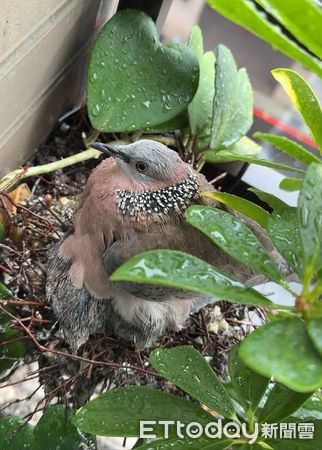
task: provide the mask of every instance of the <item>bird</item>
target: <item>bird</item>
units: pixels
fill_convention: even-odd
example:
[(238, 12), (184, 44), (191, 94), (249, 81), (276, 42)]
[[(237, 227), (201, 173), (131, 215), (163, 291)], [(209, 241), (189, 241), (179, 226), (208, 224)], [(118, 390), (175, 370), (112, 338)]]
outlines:
[(202, 174), (193, 169), (191, 165), (183, 161), (177, 152), (156, 141), (144, 139), (125, 145), (95, 142), (91, 146), (107, 156), (90, 174), (74, 215), (73, 225), (66, 235), (50, 249), (48, 257), (47, 300), (51, 305), (65, 339), (74, 352), (82, 345), (86, 343), (91, 335), (106, 331), (141, 348), (149, 347), (168, 331), (178, 331), (183, 327), (192, 312), (215, 300), (205, 295), (162, 286), (130, 282), (110, 281), (109, 277), (114, 270), (134, 255), (153, 249), (170, 249), (184, 251), (219, 267), (224, 273), (236, 275), (241, 282), (250, 276), (249, 270), (210, 242), (209, 238), (193, 227), (184, 218), (184, 212), (190, 205), (205, 204), (209, 201), (200, 193), (214, 189)]

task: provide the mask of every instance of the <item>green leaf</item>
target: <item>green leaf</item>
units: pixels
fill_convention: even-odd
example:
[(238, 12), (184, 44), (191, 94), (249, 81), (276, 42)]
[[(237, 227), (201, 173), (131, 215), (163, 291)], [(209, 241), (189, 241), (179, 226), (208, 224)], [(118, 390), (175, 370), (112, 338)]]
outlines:
[(207, 294), (213, 297), (243, 304), (253, 304), (265, 306), (272, 306), (271, 302), (253, 289), (248, 288), (243, 284), (229, 277), (204, 261), (189, 254), (178, 251), (166, 250), (152, 250), (135, 256), (127, 261), (114, 272), (110, 278), (113, 281), (130, 281), (169, 286)]
[(227, 162), (226, 154), (230, 154), (228, 155), (234, 154), (235, 158), (246, 156), (250, 157), (254, 157), (260, 152), (261, 148), (256, 142), (246, 136), (244, 136), (234, 144), (230, 146), (224, 150), (216, 150), (218, 151), (210, 150), (209, 152), (213, 153), (213, 157), (215, 158), (217, 162)]
[(187, 46), (193, 50), (198, 59), (204, 54), (203, 41), (202, 31), (198, 25), (194, 25), (196, 26), (193, 26), (190, 32), (188, 39)]
[(268, 206), (274, 210), (276, 209), (280, 209), (289, 208), (287, 204), (277, 197), (269, 193), (262, 191), (259, 190), (255, 188), (248, 188), (248, 191), (252, 192), (261, 200), (266, 203), (267, 203)]
[(278, 268), (269, 256), (263, 246), (257, 238), (243, 222), (228, 212), (215, 208), (203, 206), (193, 206), (186, 209), (185, 216), (188, 222), (205, 234), (218, 246), (235, 259), (254, 270), (263, 274), (268, 278), (278, 283), (280, 283), (283, 278)]
[(295, 417), (300, 420), (304, 422), (309, 422), (313, 420), (318, 420), (316, 419), (322, 420), (322, 402), (320, 398), (315, 394), (309, 398), (303, 405), (299, 410), (292, 414), (292, 417)]
[(150, 361), (153, 368), (165, 378), (197, 400), (211, 409), (228, 418), (236, 418), (235, 409), (223, 384), (214, 372), (205, 359), (199, 352), (192, 347), (188, 346), (178, 346), (170, 349), (155, 349), (150, 356)]
[(169, 132), (175, 130), (182, 130), (188, 127), (188, 122), (189, 124), (187, 110), (185, 110), (172, 119), (169, 120), (161, 124), (156, 125), (153, 127), (149, 127), (144, 129), (144, 133), (146, 134), (153, 133), (162, 133)]
[(304, 170), (298, 168), (275, 162), (257, 158), (252, 156), (237, 154), (227, 150), (223, 150), (216, 152), (212, 151), (208, 151), (203, 154), (205, 161), (211, 163), (220, 163), (234, 161), (242, 161), (246, 162), (250, 164), (254, 164), (262, 166), (274, 168), (280, 170), (293, 172), (305, 174)]
[(296, 411), (311, 397), (313, 393), (300, 393), (289, 389), (285, 386), (279, 384), (275, 384), (273, 388), (270, 392), (267, 399), (265, 404), (258, 418), (259, 422), (266, 422), (271, 423), (282, 422), (285, 418), (289, 416)]
[(292, 439), (288, 440), (284, 439), (271, 439), (266, 441), (265, 441), (267, 445), (269, 445), (268, 449), (281, 450), (320, 450), (320, 447), (315, 446), (313, 445), (311, 440), (305, 441), (303, 443), (303, 439)]
[(198, 89), (192, 101), (188, 107), (190, 126), (192, 134), (197, 135), (204, 139), (210, 140), (213, 111), (213, 100), (215, 89), (214, 83), (215, 71), (215, 56), (213, 52), (209, 52), (203, 53), (203, 44), (201, 31), (198, 26), (194, 26), (191, 31), (187, 45), (194, 51), (199, 61), (200, 71), (199, 84)]
[(271, 448), (272, 447), (267, 447), (265, 443), (264, 445), (262, 440), (260, 444), (255, 443), (253, 444), (247, 444), (234, 446), (234, 450), (236, 449), (241, 450), (266, 450), (266, 449), (270, 450)]
[(322, 217), (321, 213), (322, 209), (322, 164), (313, 163), (308, 169), (303, 182), (303, 187), (300, 193), (298, 204), (299, 227), (301, 246), (302, 246), (303, 262), (306, 270), (310, 271), (312, 270), (317, 272), (322, 269)]
[(34, 429), (34, 437), (35, 441), (33, 450), (78, 450), (82, 443), (86, 442), (85, 438), (79, 432), (72, 422), (72, 415), (71, 411), (66, 409), (63, 405), (54, 405), (47, 408), (44, 412)]
[(235, 345), (229, 352), (228, 366), (229, 374), (234, 389), (238, 396), (241, 403), (246, 411), (250, 409), (255, 412), (261, 399), (263, 396), (269, 384), (269, 379), (261, 376), (247, 367), (239, 357), (239, 346)]
[(272, 377), (277, 381), (298, 392), (307, 393), (312, 392), (322, 385), (322, 360), (315, 350), (307, 333), (306, 326), (302, 320), (295, 318), (285, 318), (270, 322), (259, 328), (245, 339), (240, 345), (240, 356), (246, 365), (263, 376)]
[[(14, 362), (11, 358), (21, 358), (26, 352), (26, 347), (23, 341), (19, 340), (21, 333), (14, 330), (9, 326), (0, 327), (1, 332), (0, 345), (0, 373), (5, 370), (6, 370), (12, 366)], [(5, 344), (4, 343), (5, 341), (9, 341)]]
[(3, 300), (9, 299), (13, 297), (13, 295), (11, 291), (2, 283), (0, 281), (0, 298)]
[(307, 324), (307, 330), (310, 337), (312, 341), (314, 346), (316, 349), (320, 354), (322, 357), (322, 318), (314, 318), (316, 319), (311, 319)]
[(212, 198), (226, 205), (257, 222), (265, 228), (267, 227), (269, 217), (269, 213), (259, 206), (246, 199), (230, 194), (216, 191), (212, 192), (203, 192), (202, 195)]
[(93, 127), (103, 132), (122, 132), (148, 128), (161, 124), (175, 117), (187, 108), (198, 88), (199, 70), (198, 61), (193, 51), (185, 45), (177, 44), (162, 45), (159, 41), (157, 31), (151, 18), (141, 11), (129, 9), (120, 11), (108, 21), (99, 33), (95, 41), (90, 57), (87, 87), (87, 103), (90, 120)]
[(303, 179), (286, 177), (280, 182), (279, 187), (284, 190), (287, 191), (297, 191), (301, 189), (303, 183)]
[(5, 228), (3, 224), (1, 222), (0, 225), (0, 243), (2, 243), (4, 241), (6, 233), (5, 232)]
[(313, 138), (322, 153), (322, 129), (321, 125), (322, 121), (322, 111), (318, 100), (311, 88), (299, 74), (290, 69), (274, 69), (272, 72), (273, 77), (279, 82), (280, 82), (294, 105), (296, 107), (303, 118), (307, 126), (310, 130)]
[(302, 256), (297, 218), (297, 208), (288, 207), (283, 209), (278, 209), (271, 214), (268, 222), (267, 231), (272, 241), (279, 252), (288, 263), (299, 276), (301, 279), (302, 275)]
[[(89, 433), (99, 435), (134, 437), (140, 436), (140, 421), (154, 421), (167, 420), (180, 421), (185, 424), (192, 422), (197, 422), (204, 426), (211, 421), (212, 417), (207, 413), (193, 403), (182, 398), (162, 392), (158, 390), (142, 386), (130, 386), (123, 388), (119, 388), (102, 394), (93, 400), (85, 404), (82, 408), (78, 410), (74, 418), (74, 422), (78, 428)], [(165, 435), (162, 425), (155, 425), (152, 433), (161, 436)], [(170, 428), (170, 435), (174, 435), (175, 430)]]
[(322, 65), (318, 59), (314, 57), (307, 51), (301, 47), (290, 37), (283, 33), (279, 25), (272, 23), (263, 12), (258, 10), (254, 3), (248, 0), (230, 0), (228, 3), (227, 0), (208, 0), (209, 5), (225, 17), (230, 20), (240, 25), (268, 43), (275, 49), (277, 49), (291, 58), (302, 63), (306, 67), (316, 73), (321, 77), (322, 75)]
[(202, 448), (204, 450), (223, 450), (230, 449), (234, 441), (232, 440), (226, 439), (216, 440), (212, 439), (213, 443), (207, 446)]
[(281, 2), (278, 0), (256, 0), (266, 11), (278, 20), (292, 35), (320, 58), (322, 58), (322, 40), (321, 36), (322, 22), (322, 16), (321, 9), (318, 4), (311, 0), (284, 0)]
[(264, 133), (257, 132), (254, 133), (254, 137), (268, 142), (283, 152), (304, 164), (308, 165), (314, 162), (322, 162), (319, 158), (310, 152), (305, 148), (299, 144), (283, 136), (276, 135)]
[(17, 417), (11, 416), (0, 418), (0, 448), (4, 450), (19, 450), (23, 449), (30, 450), (34, 450), (33, 428), (34, 427), (28, 424), (25, 424), (23, 420)]
[[(274, 450), (320, 450), (322, 447), (322, 420), (310, 420), (308, 423), (313, 425), (314, 430), (313, 435), (313, 439), (301, 438), (298, 429), (297, 432), (297, 439), (270, 439), (266, 441)], [(307, 421), (303, 421), (295, 420), (292, 416), (289, 420), (285, 420), (285, 424), (293, 424), (298, 425), (307, 423)]]
[(232, 54), (228, 48), (223, 45), (219, 45), (216, 54), (215, 79), (215, 91), (213, 113), (210, 147), (215, 150), (228, 147), (235, 143), (248, 131), (252, 124), (253, 118), (253, 94), (246, 70), (243, 68), (238, 70)]
[(155, 441), (142, 445), (136, 450), (208, 450), (216, 450), (214, 449), (223, 450), (225, 449), (234, 441), (225, 439), (205, 439), (201, 438), (187, 439), (177, 437), (175, 438), (163, 439), (159, 439)]

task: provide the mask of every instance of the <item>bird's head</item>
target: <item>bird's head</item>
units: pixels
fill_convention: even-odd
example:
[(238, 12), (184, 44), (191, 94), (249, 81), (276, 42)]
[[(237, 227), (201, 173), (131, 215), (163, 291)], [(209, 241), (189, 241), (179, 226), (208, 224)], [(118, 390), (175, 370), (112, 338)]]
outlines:
[(121, 174), (127, 177), (130, 182), (137, 183), (143, 187), (148, 186), (168, 186), (174, 184), (190, 175), (191, 171), (190, 167), (184, 163), (178, 154), (161, 143), (150, 140), (140, 140), (127, 145), (118, 145), (99, 143), (93, 143), (92, 147), (106, 154), (114, 159)]
[(96, 192), (101, 201), (108, 197), (115, 202), (118, 213), (124, 217), (132, 217), (137, 220), (144, 215), (156, 215), (161, 216), (172, 211), (181, 212), (198, 197), (199, 183), (199, 178), (190, 166), (182, 160), (178, 154), (161, 143), (150, 140), (142, 140), (126, 145), (115, 145), (99, 143), (93, 143), (92, 147), (103, 152), (111, 157), (100, 164), (91, 176), (87, 185), (88, 190)]

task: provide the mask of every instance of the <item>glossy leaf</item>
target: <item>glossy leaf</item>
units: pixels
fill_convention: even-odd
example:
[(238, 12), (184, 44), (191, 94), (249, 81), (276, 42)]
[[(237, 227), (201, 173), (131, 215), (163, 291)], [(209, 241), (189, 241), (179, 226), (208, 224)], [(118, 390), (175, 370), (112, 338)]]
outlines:
[(321, 77), (322, 75), (322, 65), (320, 61), (299, 45), (290, 37), (283, 33), (280, 26), (271, 22), (265, 14), (256, 7), (254, 3), (248, 0), (230, 0), (228, 3), (227, 0), (208, 0), (209, 5), (225, 17), (230, 20), (240, 25), (268, 43), (275, 49), (277, 49), (291, 58), (301, 63), (306, 67), (316, 73)]
[(213, 157), (219, 162), (226, 162), (226, 155), (229, 154), (229, 155), (233, 154), (237, 158), (240, 156), (256, 157), (257, 154), (261, 151), (261, 147), (253, 140), (246, 136), (241, 137), (236, 143), (228, 147), (227, 149), (214, 151), (213, 149), (209, 151), (213, 153)]
[(302, 248), (303, 260), (306, 270), (312, 270), (317, 272), (322, 269), (322, 191), (322, 164), (313, 163), (308, 169), (303, 182), (303, 187), (300, 193), (298, 204), (299, 227), (300, 239)]
[(303, 183), (303, 179), (286, 177), (280, 182), (279, 187), (284, 190), (292, 192), (293, 191), (297, 191), (301, 189)]
[(189, 123), (187, 110), (184, 110), (184, 111), (172, 119), (169, 120), (163, 123), (156, 125), (152, 127), (145, 128), (144, 133), (146, 134), (153, 133), (162, 133), (169, 132), (175, 130), (181, 130), (187, 128)]
[(223, 450), (227, 448), (232, 442), (231, 440), (223, 439), (214, 439), (195, 438), (191, 439), (187, 438), (181, 439), (178, 437), (174, 438), (164, 439), (159, 439), (141, 446), (137, 450), (208, 450)]
[(274, 210), (276, 209), (280, 209), (289, 208), (287, 204), (277, 197), (269, 193), (262, 191), (259, 190), (255, 188), (248, 188), (248, 191), (252, 192), (261, 200), (266, 203), (267, 203), (268, 206)]
[[(26, 351), (26, 347), (24, 341), (19, 339), (22, 334), (18, 331), (10, 327), (10, 323), (11, 319), (9, 315), (2, 311), (0, 311), (0, 372), (8, 369), (12, 366), (14, 362), (11, 358), (20, 358), (24, 355)], [(9, 305), (5, 307), (9, 312), (13, 312)], [(3, 298), (9, 298), (5, 297), (3, 293), (1, 296)], [(0, 293), (1, 291), (1, 282), (0, 284)], [(11, 292), (8, 290), (9, 293), (11, 297)], [(6, 293), (6, 289), (4, 292)]]
[[(292, 417), (288, 420), (283, 423), (296, 424), (303, 424), (308, 423), (313, 425), (313, 431), (312, 435), (313, 439), (304, 438), (300, 436), (299, 431), (297, 433), (297, 439), (270, 439), (266, 441), (269, 446), (275, 450), (321, 450), (322, 446), (322, 420), (311, 420), (307, 422), (306, 421), (296, 420)], [(303, 428), (305, 429), (306, 424)]]
[(297, 220), (297, 209), (295, 208), (288, 207), (283, 209), (278, 209), (272, 213), (269, 219), (267, 229), (269, 235), (274, 245), (282, 256), (299, 276), (301, 279), (302, 275), (302, 256), (299, 232)]
[[(0, 372), (6, 370), (12, 366), (14, 362), (12, 358), (20, 359), (26, 352), (26, 347), (24, 341), (20, 340), (21, 333), (5, 325), (0, 327), (1, 332), (0, 339)], [(4, 341), (6, 342), (4, 345)]]
[(266, 11), (274, 17), (299, 41), (319, 57), (322, 58), (322, 40), (321, 36), (322, 22), (322, 14), (321, 9), (318, 4), (311, 0), (284, 0), (281, 2), (278, 0), (256, 0)]
[[(5, 237), (5, 228), (4, 223), (3, 225), (0, 221), (0, 243), (2, 243), (4, 241)], [(0, 218), (1, 220), (1, 216)]]
[(207, 446), (203, 447), (203, 450), (226, 450), (230, 449), (232, 444), (233, 444), (233, 440), (225, 439), (223, 439), (217, 442), (216, 441), (217, 440), (213, 440), (214, 442), (211, 444)]
[(191, 255), (179, 251), (163, 250), (153, 250), (135, 256), (127, 261), (114, 272), (110, 278), (113, 281), (131, 281), (175, 287), (181, 289), (208, 294), (209, 296), (243, 304), (255, 304), (265, 306), (270, 306), (271, 302), (253, 289), (248, 288), (243, 284), (229, 277), (204, 261)]
[(305, 323), (301, 320), (296, 318), (286, 318), (273, 321), (266, 324), (259, 328), (246, 338), (240, 345), (240, 356), (246, 365), (263, 376), (272, 377), (277, 381), (298, 392), (307, 393), (312, 392), (322, 385), (322, 360), (314, 348), (307, 332)]
[(201, 193), (203, 195), (209, 197), (222, 203), (244, 215), (252, 219), (261, 225), (265, 228), (267, 226), (269, 217), (269, 213), (259, 206), (243, 198), (234, 195), (226, 193), (214, 191)]
[(232, 54), (228, 48), (223, 45), (219, 45), (216, 52), (215, 79), (215, 91), (213, 113), (211, 137), (210, 145), (211, 149), (216, 150), (228, 147), (237, 142), (242, 136), (246, 134), (252, 124), (253, 118), (253, 95), (251, 85), (246, 70), (243, 68), (238, 70)]
[(13, 297), (13, 295), (11, 291), (2, 283), (0, 281), (0, 298), (3, 300), (9, 299)]
[(322, 357), (322, 318), (316, 318), (310, 320), (307, 325), (307, 330), (310, 337), (312, 341), (314, 346), (316, 349), (320, 354)]
[(205, 234), (218, 246), (235, 259), (256, 271), (263, 274), (268, 278), (278, 283), (282, 280), (282, 276), (278, 268), (268, 255), (264, 247), (250, 229), (240, 220), (228, 212), (215, 208), (200, 206), (192, 206), (186, 211), (185, 216), (188, 222)]
[(159, 41), (157, 31), (152, 19), (141, 11), (130, 9), (120, 11), (108, 21), (99, 33), (95, 41), (90, 57), (87, 88), (87, 103), (89, 116), (93, 127), (101, 131), (110, 132), (118, 132), (131, 131), (152, 127), (170, 120), (185, 110), (192, 99), (198, 87), (199, 71), (198, 61), (192, 50), (186, 46), (181, 44), (162, 45)]
[(304, 422), (309, 422), (313, 420), (322, 420), (322, 402), (320, 398), (315, 394), (309, 398), (303, 405), (303, 406), (294, 413), (293, 412), (292, 417), (295, 417), (300, 420)]
[(194, 51), (199, 61), (200, 73), (198, 89), (192, 101), (188, 107), (190, 126), (192, 134), (197, 135), (202, 138), (210, 140), (213, 111), (213, 100), (215, 89), (214, 81), (215, 75), (215, 54), (211, 51), (203, 53), (203, 44), (201, 31), (198, 26), (194, 26), (191, 31), (187, 45)]
[(63, 405), (54, 405), (46, 408), (34, 429), (34, 437), (35, 441), (33, 450), (57, 450), (55, 449), (64, 450), (77, 450), (81, 447), (81, 443), (85, 442), (85, 438), (80, 433), (71, 421), (72, 415), (71, 411), (66, 409)]
[(259, 422), (265, 422), (272, 423), (281, 422), (296, 411), (311, 397), (313, 393), (300, 393), (289, 389), (285, 386), (279, 384), (275, 384), (273, 388), (270, 392), (258, 418)]
[(304, 174), (306, 172), (303, 170), (295, 167), (289, 166), (284, 164), (262, 159), (255, 157), (246, 155), (238, 154), (232, 152), (228, 149), (216, 152), (212, 151), (208, 151), (203, 154), (205, 161), (211, 163), (221, 163), (233, 161), (243, 161), (250, 164), (254, 164), (267, 167), (273, 168), (278, 170), (285, 171), (300, 173)]
[[(33, 428), (34, 427), (28, 424), (25, 424), (23, 420), (17, 417), (12, 416), (8, 416), (0, 419), (0, 448), (4, 450), (34, 450)], [(49, 450), (47, 445), (46, 449), (47, 448)]]
[(197, 400), (211, 409), (228, 418), (236, 418), (235, 409), (223, 384), (202, 355), (192, 347), (186, 346), (178, 346), (170, 349), (163, 349), (159, 348), (153, 351), (150, 356), (150, 361), (153, 368), (165, 378)]
[(310, 130), (314, 140), (322, 153), (322, 129), (321, 125), (322, 119), (322, 111), (318, 100), (311, 88), (299, 74), (290, 69), (273, 69), (272, 74), (276, 80), (280, 82), (294, 105), (296, 107), (303, 118), (307, 126)]
[(271, 448), (272, 447), (263, 446), (260, 444), (255, 443), (253, 444), (248, 444), (246, 443), (242, 445), (233, 446), (234, 450), (236, 449), (241, 450), (266, 450), (266, 449), (270, 450)]
[[(140, 436), (140, 421), (180, 420), (183, 424), (187, 424), (191, 422), (197, 422), (205, 426), (213, 417), (190, 401), (184, 399), (158, 390), (140, 386), (127, 386), (129, 387), (115, 389), (100, 395), (86, 404), (78, 410), (74, 418), (74, 422), (78, 428), (89, 433), (99, 435), (134, 437)], [(153, 429), (153, 433), (159, 436), (164, 436), (164, 428), (160, 425), (156, 425)], [(174, 435), (175, 429), (170, 427), (170, 434)]]
[(265, 141), (271, 144), (278, 149), (297, 160), (307, 165), (311, 164), (313, 162), (321, 162), (321, 160), (315, 155), (310, 152), (305, 148), (296, 142), (289, 139), (283, 136), (257, 132), (253, 136), (257, 138)]
[(243, 362), (239, 356), (239, 346), (235, 345), (229, 352), (228, 365), (229, 375), (234, 389), (238, 396), (240, 402), (246, 411), (251, 410), (255, 412), (269, 384), (269, 379), (262, 376), (247, 367)]

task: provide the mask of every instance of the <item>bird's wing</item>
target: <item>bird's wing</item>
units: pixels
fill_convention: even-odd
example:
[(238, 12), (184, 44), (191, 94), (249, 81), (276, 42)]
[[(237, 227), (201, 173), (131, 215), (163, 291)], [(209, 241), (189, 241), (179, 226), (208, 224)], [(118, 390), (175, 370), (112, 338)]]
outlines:
[(69, 272), (71, 281), (76, 288), (80, 289), (83, 287), (94, 297), (98, 299), (103, 298), (105, 299), (110, 297), (110, 285), (107, 279), (103, 261), (103, 256), (106, 249), (113, 243), (115, 224), (111, 219), (111, 214), (107, 204), (106, 211), (99, 210), (99, 204), (91, 193), (86, 196), (75, 215), (74, 226), (74, 232), (64, 240), (59, 249), (59, 256), (63, 259), (72, 263)]

